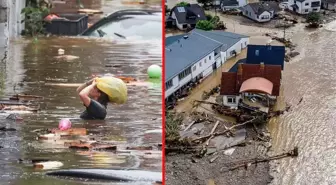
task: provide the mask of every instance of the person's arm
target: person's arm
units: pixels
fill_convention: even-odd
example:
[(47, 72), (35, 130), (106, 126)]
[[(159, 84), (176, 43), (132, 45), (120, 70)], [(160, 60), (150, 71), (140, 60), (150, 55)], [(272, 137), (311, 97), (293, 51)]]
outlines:
[(79, 93), (85, 88), (92, 84), (92, 83), (94, 79), (90, 79), (92, 80), (86, 82), (79, 86), (76, 90), (77, 93)]
[(79, 96), (82, 101), (87, 108), (90, 105), (91, 101), (90, 97), (89, 96), (90, 91), (95, 87), (96, 83), (93, 79), (93, 82), (91, 83), (92, 84), (86, 87), (82, 90), (79, 92)]

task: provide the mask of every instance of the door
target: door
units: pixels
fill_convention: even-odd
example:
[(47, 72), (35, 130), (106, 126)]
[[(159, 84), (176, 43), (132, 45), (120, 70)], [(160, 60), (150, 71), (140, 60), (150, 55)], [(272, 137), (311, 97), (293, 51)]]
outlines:
[(213, 66), (213, 70), (214, 72), (217, 68), (217, 62), (215, 61), (212, 66)]

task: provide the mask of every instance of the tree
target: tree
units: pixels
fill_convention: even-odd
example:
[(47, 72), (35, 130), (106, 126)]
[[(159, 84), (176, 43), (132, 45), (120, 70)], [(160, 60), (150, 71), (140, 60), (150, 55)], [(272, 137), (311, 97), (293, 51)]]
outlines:
[(204, 30), (207, 31), (212, 30), (216, 27), (215, 26), (211, 21), (205, 20), (201, 20), (197, 22), (196, 27), (198, 29)]
[(211, 21), (213, 18), (214, 17), (210, 14), (206, 14), (206, 17), (208, 21)]
[(319, 13), (315, 12), (310, 12), (312, 13), (309, 13), (306, 20), (308, 21), (306, 22), (310, 24), (306, 27), (313, 28), (318, 28), (319, 26), (320, 21), (321, 17)]
[(190, 4), (186, 2), (181, 1), (183, 2), (181, 2), (176, 4), (176, 6), (184, 6), (182, 7), (187, 6)]
[(319, 23), (321, 18), (320, 14), (316, 12), (312, 12), (308, 14), (307, 19), (307, 23), (314, 24)]

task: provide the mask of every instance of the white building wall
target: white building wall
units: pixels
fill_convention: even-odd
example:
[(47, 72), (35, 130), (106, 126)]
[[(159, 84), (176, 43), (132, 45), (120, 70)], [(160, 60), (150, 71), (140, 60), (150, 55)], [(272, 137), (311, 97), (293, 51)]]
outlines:
[[(192, 69), (192, 78), (196, 78), (199, 74), (203, 73), (203, 77), (205, 77), (212, 73), (212, 65), (214, 62), (214, 51), (212, 52), (198, 61), (198, 62), (193, 65), (191, 69)], [(209, 67), (211, 67), (211, 71), (209, 71)], [(194, 68), (196, 65), (196, 69)], [(201, 67), (200, 65), (201, 62)]]
[[(318, 12), (320, 11), (320, 7), (311, 7), (311, 3), (313, 2), (317, 2), (318, 1), (321, 5), (321, 0), (307, 0), (303, 2), (302, 3), (297, 1), (296, 2), (296, 6), (297, 4), (298, 8), (296, 12), (300, 14), (309, 14), (311, 12), (316, 11), (314, 12)], [(288, 0), (289, 4), (288, 6), (289, 10), (294, 11), (293, 7), (291, 6), (294, 5), (295, 0)], [(317, 10), (314, 10), (315, 9)]]
[[(266, 12), (264, 12), (258, 16), (257, 17), (257, 21), (260, 22), (266, 22), (270, 21), (272, 17), (270, 13), (271, 12), (264, 11)], [(268, 19), (262, 19), (263, 16), (268, 16)]]
[(172, 80), (173, 86), (170, 88), (166, 90), (165, 91), (165, 98), (169, 97), (171, 95), (176, 91), (179, 89), (179, 83), (178, 76), (174, 77)]
[[(190, 73), (189, 75), (185, 77), (181, 80), (180, 80), (178, 84), (179, 86), (180, 87), (181, 87), (186, 84), (192, 80), (192, 76)], [(178, 76), (177, 77), (178, 79)]]
[(249, 43), (249, 38), (242, 38), (241, 40), (229, 48), (226, 52), (226, 59), (229, 59), (235, 55), (231, 55), (231, 53), (234, 49), (238, 55), (242, 50), (242, 49), (246, 48)]
[[(234, 108), (238, 107), (239, 102), (241, 98), (241, 96), (224, 95), (223, 98), (223, 105), (226, 106), (232, 107)], [(229, 97), (235, 97), (236, 99), (235, 103), (229, 103), (228, 100)]]

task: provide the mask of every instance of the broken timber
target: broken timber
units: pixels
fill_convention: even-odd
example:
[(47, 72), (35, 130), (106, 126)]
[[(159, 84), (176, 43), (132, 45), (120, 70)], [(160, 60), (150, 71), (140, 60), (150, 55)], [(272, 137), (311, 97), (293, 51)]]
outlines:
[[(227, 169), (228, 171), (232, 171), (242, 167), (247, 167), (252, 164), (262, 163), (264, 162), (268, 162), (274, 160), (276, 160), (288, 157), (297, 157), (298, 155), (298, 147), (294, 147), (294, 149), (288, 152), (273, 156), (266, 158), (256, 158), (240, 161), (229, 163), (228, 165), (234, 164), (238, 164), (232, 167)], [(224, 167), (219, 171), (223, 171)]]
[(205, 136), (194, 139), (191, 141), (194, 142), (200, 140), (208, 139), (208, 138), (216, 136), (225, 134), (225, 133), (229, 132), (238, 127), (243, 126), (247, 124), (252, 122), (258, 118), (254, 118), (250, 120), (240, 124), (235, 125), (225, 130), (225, 131), (213, 133)]

